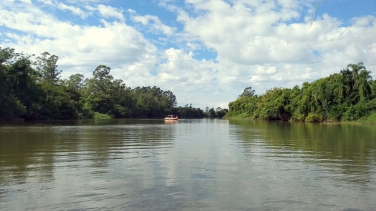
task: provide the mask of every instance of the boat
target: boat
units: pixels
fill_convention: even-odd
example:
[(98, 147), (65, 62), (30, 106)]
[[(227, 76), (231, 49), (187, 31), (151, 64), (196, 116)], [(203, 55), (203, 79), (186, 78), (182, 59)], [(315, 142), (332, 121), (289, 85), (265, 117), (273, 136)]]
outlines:
[(168, 120), (177, 121), (178, 120), (178, 116), (176, 115), (167, 115), (164, 119), (164, 120)]

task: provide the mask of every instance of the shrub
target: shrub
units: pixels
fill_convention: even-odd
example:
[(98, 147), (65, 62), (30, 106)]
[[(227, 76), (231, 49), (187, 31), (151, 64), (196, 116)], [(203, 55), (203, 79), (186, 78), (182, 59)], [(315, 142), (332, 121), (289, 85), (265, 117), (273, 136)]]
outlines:
[(94, 112), (94, 119), (111, 119), (112, 117), (110, 115), (96, 112)]
[(305, 122), (319, 122), (323, 120), (323, 117), (321, 115), (313, 113), (309, 113), (307, 117), (305, 118)]

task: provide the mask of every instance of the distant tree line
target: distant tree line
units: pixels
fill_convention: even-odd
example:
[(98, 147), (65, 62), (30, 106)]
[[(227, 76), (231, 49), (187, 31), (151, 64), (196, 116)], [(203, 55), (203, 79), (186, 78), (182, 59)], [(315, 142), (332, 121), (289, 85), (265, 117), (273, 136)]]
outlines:
[(74, 119), (93, 118), (95, 112), (103, 114), (107, 114), (115, 118), (151, 118), (162, 117), (168, 114), (173, 114), (189, 118), (193, 117), (198, 118), (206, 116), (204, 111), (198, 108), (194, 108), (191, 106), (177, 107), (177, 100), (174, 94), (170, 91), (164, 91), (157, 87), (137, 87), (133, 89), (126, 86), (122, 80), (113, 78), (110, 73), (111, 68), (100, 64), (93, 72), (93, 77), (85, 79), (82, 74), (75, 74), (64, 80), (60, 79), (60, 75), (61, 71), (57, 69), (58, 56), (45, 52), (35, 59), (32, 59), (33, 56), (16, 53), (14, 49), (8, 48), (0, 48), (0, 120), (14, 119), (21, 118), (27, 120)]
[(371, 72), (367, 70), (363, 63), (357, 64), (349, 64), (346, 69), (341, 70), (340, 73), (336, 73), (324, 78), (322, 78), (311, 83), (307, 82), (303, 83), (302, 87), (296, 86), (291, 89), (287, 88), (275, 88), (268, 90), (265, 94), (258, 96), (251, 87), (247, 87), (235, 102), (229, 102), (229, 108), (228, 117), (241, 117), (254, 119), (275, 120), (287, 120), (312, 122), (329, 121), (354, 121), (363, 118), (371, 117), (376, 117), (376, 82), (370, 76)]
[(215, 118), (222, 118), (227, 114), (228, 110), (229, 109), (222, 109), (221, 107), (217, 107), (215, 110), (214, 107), (210, 108), (207, 106), (205, 111), (204, 113), (206, 117)]

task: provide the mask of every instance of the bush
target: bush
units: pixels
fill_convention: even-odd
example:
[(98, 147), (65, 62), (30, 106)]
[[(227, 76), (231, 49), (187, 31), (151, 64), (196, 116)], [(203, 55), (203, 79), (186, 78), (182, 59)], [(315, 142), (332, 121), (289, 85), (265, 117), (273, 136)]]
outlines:
[(82, 107), (81, 112), (81, 116), (82, 114), (81, 118), (88, 119), (90, 119), (94, 117), (94, 112), (91, 107), (89, 103), (85, 102)]
[[(362, 117), (367, 115), (371, 110), (372, 112), (372, 108), (363, 101), (360, 101), (360, 102), (353, 106), (350, 106), (343, 115), (342, 117), (342, 121), (353, 121), (357, 120)], [(372, 103), (372, 101), (368, 103), (368, 104)]]
[(343, 115), (346, 111), (348, 107), (346, 104), (343, 104), (339, 105), (333, 106), (327, 114), (327, 120), (336, 121), (340, 121)]
[(369, 115), (370, 116), (360, 118), (358, 121), (358, 122), (366, 124), (369, 124), (376, 125), (376, 112), (373, 113)]
[(368, 118), (367, 117), (366, 123), (371, 124), (376, 124), (376, 113), (371, 114)]
[(112, 117), (110, 115), (96, 112), (94, 112), (94, 119), (111, 119)]
[(0, 118), (16, 118), (26, 114), (27, 112), (27, 110), (25, 106), (17, 99), (13, 97), (4, 97), (0, 96)]
[(129, 109), (122, 106), (118, 104), (115, 104), (113, 109), (112, 112), (112, 113), (115, 118), (119, 118), (130, 117), (132, 113), (131, 112)]
[(307, 117), (305, 118), (305, 122), (319, 122), (323, 120), (323, 117), (321, 115), (313, 113), (309, 113)]

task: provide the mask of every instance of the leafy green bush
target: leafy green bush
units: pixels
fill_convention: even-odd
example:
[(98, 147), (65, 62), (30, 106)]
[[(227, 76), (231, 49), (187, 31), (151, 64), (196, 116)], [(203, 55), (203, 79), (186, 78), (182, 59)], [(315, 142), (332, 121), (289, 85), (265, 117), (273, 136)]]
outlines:
[(323, 117), (321, 115), (313, 113), (309, 113), (307, 117), (305, 119), (306, 122), (318, 122), (323, 121)]
[(17, 99), (13, 97), (7, 97), (9, 98), (3, 97), (5, 98), (0, 99), (0, 118), (4, 117), (15, 118), (23, 115), (26, 114), (27, 111), (25, 106)]
[(372, 112), (372, 108), (368, 107), (367, 103), (363, 101), (361, 101), (356, 104), (357, 105), (351, 106), (349, 107), (343, 115), (342, 118), (343, 121), (353, 121), (357, 120), (362, 117), (367, 115), (371, 110)]
[(115, 104), (112, 113), (113, 114), (115, 118), (121, 118), (130, 117), (131, 115), (131, 111), (129, 109), (118, 104)]
[(93, 118), (94, 116), (94, 112), (91, 107), (89, 103), (87, 102), (83, 103), (83, 105), (81, 111), (82, 118), (89, 119)]
[(94, 112), (94, 119), (111, 119), (112, 117), (110, 115), (96, 112)]
[(367, 119), (364, 123), (369, 124), (376, 124), (376, 113), (372, 113)]
[(331, 107), (329, 112), (327, 114), (327, 120), (334, 121), (340, 121), (343, 115), (347, 110), (348, 106), (346, 104), (342, 104), (340, 105), (336, 105)]

